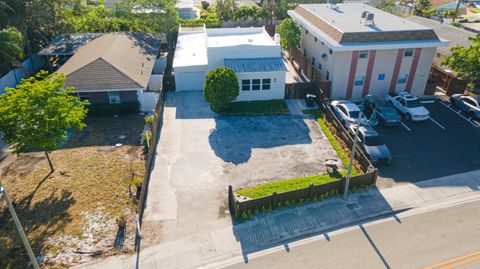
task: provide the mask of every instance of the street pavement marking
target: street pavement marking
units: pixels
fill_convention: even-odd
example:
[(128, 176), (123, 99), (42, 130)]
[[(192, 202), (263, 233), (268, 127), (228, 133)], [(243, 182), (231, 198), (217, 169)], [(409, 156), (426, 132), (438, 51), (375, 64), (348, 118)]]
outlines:
[(401, 121), (401, 125), (409, 131), (411, 131), (411, 129), (402, 122)]
[(466, 255), (451, 259), (451, 260), (444, 261), (440, 263), (426, 267), (422, 268), (425, 269), (452, 269), (472, 262), (480, 260), (480, 252), (474, 252), (476, 253), (471, 253)]
[(480, 124), (473, 120), (466, 117), (461, 114), (462, 110), (460, 109), (457, 111), (452, 108), (452, 104), (451, 103), (448, 105), (443, 102), (444, 101), (439, 101), (440, 105), (441, 104), (450, 110), (458, 115), (471, 124), (475, 127), (480, 127)]
[(446, 128), (439, 123), (431, 117), (429, 117), (429, 119), (439, 126), (441, 128), (445, 130)]

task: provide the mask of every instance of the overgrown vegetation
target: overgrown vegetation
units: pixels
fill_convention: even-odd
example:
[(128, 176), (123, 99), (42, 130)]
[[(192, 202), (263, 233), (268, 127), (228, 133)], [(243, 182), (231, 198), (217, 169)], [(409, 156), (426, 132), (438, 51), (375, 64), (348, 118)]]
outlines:
[(220, 28), (223, 22), (216, 11), (216, 7), (214, 6), (208, 6), (208, 8), (206, 9), (202, 9), (200, 13), (200, 18), (194, 19), (180, 19), (180, 24), (184, 27), (199, 27), (204, 25), (208, 28)]
[(259, 198), (267, 196), (272, 195), (273, 192), (280, 193), (296, 190), (309, 187), (310, 184), (319, 185), (325, 184), (331, 182), (340, 180), (346, 174), (343, 170), (341, 173), (334, 173), (318, 175), (303, 177), (292, 179), (284, 180), (262, 184), (255, 186), (241, 189), (235, 192), (237, 194), (251, 198)]
[[(350, 158), (346, 156), (348, 156), (345, 149), (342, 144), (331, 132), (329, 128), (329, 124), (326, 120), (324, 115), (322, 114), (320, 110), (304, 110), (303, 112), (306, 114), (311, 114), (315, 116), (317, 121), (322, 131), (325, 135), (341, 160), (344, 167), (348, 167), (349, 162)], [(351, 172), (352, 176), (356, 176), (362, 173), (354, 165)]]
[(234, 102), (230, 104), (225, 108), (214, 111), (223, 115), (239, 116), (238, 115), (250, 116), (271, 115), (290, 114), (287, 104), (284, 100), (266, 100), (264, 101), (248, 101)]

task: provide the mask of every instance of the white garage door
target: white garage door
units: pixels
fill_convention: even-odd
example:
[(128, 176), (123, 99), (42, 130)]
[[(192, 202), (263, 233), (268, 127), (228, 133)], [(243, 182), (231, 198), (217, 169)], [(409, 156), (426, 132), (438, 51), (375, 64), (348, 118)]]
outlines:
[(200, 71), (201, 72), (182, 72), (176, 75), (179, 76), (176, 80), (177, 83), (176, 88), (179, 91), (201, 90), (203, 90), (205, 75), (205, 73)]

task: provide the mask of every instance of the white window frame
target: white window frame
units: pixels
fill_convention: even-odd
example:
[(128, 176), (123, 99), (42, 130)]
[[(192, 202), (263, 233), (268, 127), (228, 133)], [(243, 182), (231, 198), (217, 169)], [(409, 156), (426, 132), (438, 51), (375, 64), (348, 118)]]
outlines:
[[(242, 79), (241, 81), (241, 85), (242, 91), (251, 91), (251, 80), (249, 79)], [(244, 86), (245, 87), (248, 86), (248, 90), (244, 90)], [(248, 85), (245, 83), (243, 82), (247, 82), (248, 80)]]
[(405, 84), (407, 82), (408, 78), (408, 74), (404, 74), (400, 76), (399, 76), (397, 80), (397, 83), (400, 84)]
[[(262, 79), (252, 79), (251, 84), (251, 90), (254, 91), (260, 91), (262, 87)], [(258, 80), (258, 83), (254, 83), (255, 80)], [(254, 89), (255, 86), (258, 86), (258, 89)]]
[[(409, 48), (405, 49), (404, 53), (404, 57), (412, 57), (414, 53), (415, 50), (412, 48)], [(408, 53), (409, 55), (406, 54)]]
[(120, 92), (118, 91), (108, 91), (107, 94), (108, 94), (109, 104), (120, 104), (121, 102), (120, 96)]
[(355, 76), (354, 81), (354, 86), (363, 86), (365, 81), (365, 76)]
[[(271, 90), (271, 85), (272, 79), (268, 78), (263, 78), (261, 81), (262, 84), (261, 89), (262, 90), (267, 90)], [(265, 86), (268, 86), (268, 88), (266, 89)], [(268, 83), (266, 83), (266, 80), (268, 80)]]
[(368, 59), (369, 57), (369, 52), (367, 51), (360, 51), (358, 57), (360, 59)]

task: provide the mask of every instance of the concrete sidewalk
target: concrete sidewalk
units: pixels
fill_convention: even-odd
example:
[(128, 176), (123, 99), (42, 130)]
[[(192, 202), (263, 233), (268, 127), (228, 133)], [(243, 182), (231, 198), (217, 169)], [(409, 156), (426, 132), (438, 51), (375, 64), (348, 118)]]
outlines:
[(198, 234), (176, 241), (151, 247), (142, 251), (138, 260), (131, 256), (118, 256), (105, 259), (94, 264), (80, 266), (79, 268), (137, 268), (165, 268), (195, 268), (235, 257), (242, 257), (246, 263), (250, 254), (310, 236), (329, 232), (336, 229), (369, 221), (375, 218), (390, 217), (397, 212), (417, 208), (439, 208), (448, 206), (448, 200), (457, 202), (462, 199), (480, 198), (480, 170), (476, 171), (439, 178), (414, 184), (405, 184), (401, 186), (379, 190), (374, 188), (349, 194), (349, 200), (343, 200), (339, 197), (333, 197), (320, 202), (311, 203), (300, 206), (286, 208), (265, 214), (258, 215), (248, 221), (235, 224), (231, 227)]

